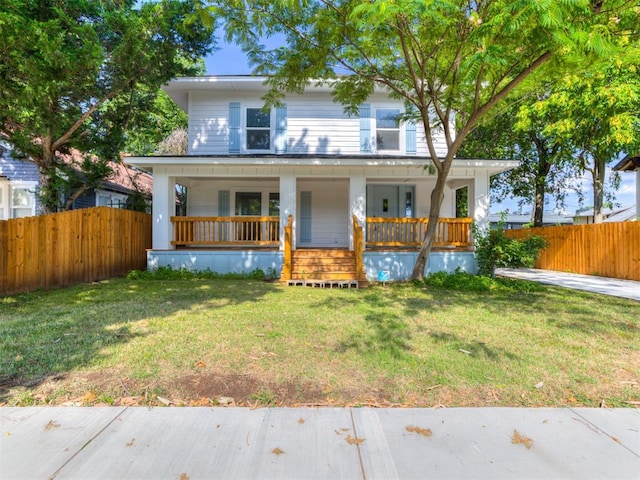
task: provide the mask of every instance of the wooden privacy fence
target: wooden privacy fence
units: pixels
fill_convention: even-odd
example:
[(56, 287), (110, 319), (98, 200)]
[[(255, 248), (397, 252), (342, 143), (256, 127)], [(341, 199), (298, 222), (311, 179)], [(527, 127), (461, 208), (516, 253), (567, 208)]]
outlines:
[(99, 280), (125, 274), (132, 269), (146, 269), (146, 249), (151, 248), (151, 215), (126, 210), (104, 207), (91, 208), (28, 218), (0, 221), (0, 295), (12, 294)]
[(542, 252), (535, 266), (542, 269), (640, 281), (640, 222), (621, 222), (581, 225), (545, 227), (525, 229), (507, 230), (506, 234), (511, 238), (523, 238), (530, 235), (536, 235), (546, 238), (548, 246)]

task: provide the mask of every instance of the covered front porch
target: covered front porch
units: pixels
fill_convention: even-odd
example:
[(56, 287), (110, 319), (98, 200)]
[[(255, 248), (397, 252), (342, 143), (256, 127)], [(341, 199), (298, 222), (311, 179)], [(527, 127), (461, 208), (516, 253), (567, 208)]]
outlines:
[[(389, 218), (367, 217), (363, 226), (353, 215), (351, 229), (353, 233), (353, 251), (346, 248), (293, 248), (293, 216), (289, 215), (283, 230), (284, 238), (280, 238), (280, 218), (275, 216), (257, 217), (198, 217), (172, 216), (174, 237), (171, 243), (177, 250), (172, 253), (153, 253), (155, 261), (170, 260), (171, 267), (193, 269), (228, 270), (235, 260), (237, 270), (250, 271), (257, 268), (270, 273), (279, 272), (280, 281), (328, 281), (343, 282), (347, 281), (364, 282), (375, 279), (382, 275), (393, 281), (409, 277), (428, 224), (427, 218)], [(440, 218), (429, 266), (430, 271), (463, 269), (474, 272), (475, 264), (472, 252), (471, 218)]]
[[(145, 157), (146, 163), (154, 163), (153, 248), (148, 255), (149, 269), (165, 265), (196, 270), (212, 270), (220, 273), (249, 272), (257, 268), (286, 280), (301, 276), (312, 278), (316, 275), (345, 274), (346, 266), (336, 267), (329, 258), (330, 251), (342, 257), (337, 263), (344, 265), (353, 257), (355, 264), (352, 274), (358, 280), (375, 280), (382, 271), (392, 280), (403, 280), (409, 277), (426, 231), (431, 191), (435, 183), (435, 176), (424, 164), (424, 160), (400, 158), (332, 158), (330, 165), (325, 158), (320, 165), (313, 158), (278, 157), (254, 160), (250, 166), (247, 158), (189, 157), (172, 159)], [(466, 160), (456, 162), (446, 189), (432, 255), (425, 272), (457, 269), (476, 271), (471, 226), (475, 224), (480, 228), (488, 226), (490, 174), (507, 168), (506, 162)], [(176, 191), (186, 201), (176, 213)], [(317, 272), (309, 260), (296, 260), (303, 257), (318, 257)], [(458, 205), (463, 197), (467, 214), (461, 218)]]

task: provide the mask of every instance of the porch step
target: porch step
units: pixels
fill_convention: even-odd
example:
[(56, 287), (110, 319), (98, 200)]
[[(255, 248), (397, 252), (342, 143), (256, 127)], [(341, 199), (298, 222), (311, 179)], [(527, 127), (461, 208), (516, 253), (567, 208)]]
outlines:
[(357, 282), (362, 279), (358, 279), (356, 274), (355, 255), (353, 251), (342, 249), (297, 249), (292, 254), (292, 282), (301, 282), (308, 281), (317, 284), (324, 282)]

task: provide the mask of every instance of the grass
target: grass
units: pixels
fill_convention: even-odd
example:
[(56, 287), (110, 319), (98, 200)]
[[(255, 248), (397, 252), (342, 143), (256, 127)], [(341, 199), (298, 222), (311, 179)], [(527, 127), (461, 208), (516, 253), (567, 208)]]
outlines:
[(539, 406), (582, 405), (630, 406), (640, 401), (640, 306), (637, 302), (515, 281), (435, 276), (427, 284), (399, 284), (356, 290), (293, 288), (258, 280), (205, 278), (165, 279), (141, 278), (121, 279), (0, 299), (0, 404), (17, 405), (52, 404), (165, 404), (215, 405), (220, 397), (232, 397), (235, 404), (287, 405), (304, 404), (354, 405)]

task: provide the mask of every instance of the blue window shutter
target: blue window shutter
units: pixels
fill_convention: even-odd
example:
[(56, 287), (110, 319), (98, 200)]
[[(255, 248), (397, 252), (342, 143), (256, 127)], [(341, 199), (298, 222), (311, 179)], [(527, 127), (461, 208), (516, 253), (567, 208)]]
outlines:
[(218, 216), (230, 216), (230, 191), (226, 190), (219, 190), (218, 193)]
[(286, 139), (287, 133), (287, 108), (286, 104), (281, 107), (276, 107), (276, 117), (275, 144), (275, 153), (285, 153), (287, 149)]
[(417, 150), (416, 125), (415, 123), (409, 121), (405, 123), (406, 150), (406, 154), (416, 154)]
[(240, 153), (240, 126), (241, 122), (240, 109), (240, 102), (229, 102), (229, 153)]
[(372, 151), (371, 144), (371, 109), (370, 104), (362, 104), (359, 109), (360, 113), (360, 152), (364, 152), (369, 153)]
[(311, 242), (312, 237), (311, 232), (311, 191), (300, 191), (300, 243), (307, 243)]

